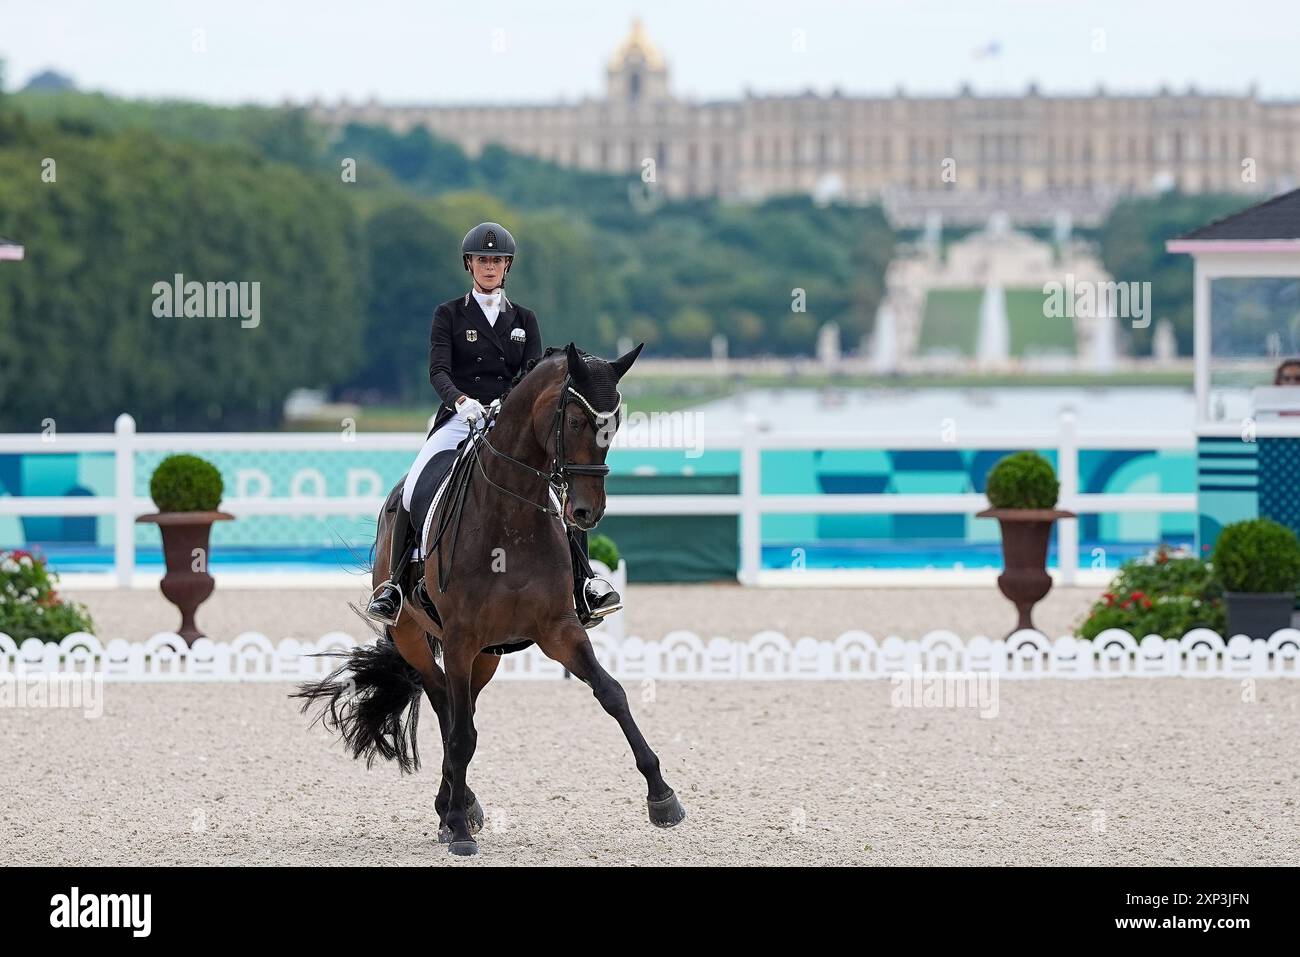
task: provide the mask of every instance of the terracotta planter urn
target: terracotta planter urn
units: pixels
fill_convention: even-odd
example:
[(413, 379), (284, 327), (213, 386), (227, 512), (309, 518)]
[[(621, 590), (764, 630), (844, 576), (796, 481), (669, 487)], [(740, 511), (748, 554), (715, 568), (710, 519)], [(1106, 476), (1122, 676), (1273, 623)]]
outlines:
[(181, 623), (178, 633), (190, 645), (204, 635), (195, 622), (195, 611), (213, 593), (215, 582), (208, 570), (210, 533), (213, 522), (234, 519), (233, 515), (219, 511), (152, 513), (138, 517), (136, 522), (158, 524), (161, 533), (166, 571), (160, 583), (161, 592), (181, 613)]
[(1038, 630), (1032, 622), (1031, 611), (1035, 604), (1048, 594), (1052, 586), (1052, 579), (1046, 569), (1049, 540), (1054, 521), (1061, 518), (1076, 518), (1076, 513), (1058, 509), (989, 508), (978, 513), (978, 517), (997, 518), (1000, 524), (1004, 565), (1004, 572), (998, 577), (998, 586), (1003, 595), (1014, 604), (1018, 612), (1018, 622), (1009, 634), (1025, 629)]

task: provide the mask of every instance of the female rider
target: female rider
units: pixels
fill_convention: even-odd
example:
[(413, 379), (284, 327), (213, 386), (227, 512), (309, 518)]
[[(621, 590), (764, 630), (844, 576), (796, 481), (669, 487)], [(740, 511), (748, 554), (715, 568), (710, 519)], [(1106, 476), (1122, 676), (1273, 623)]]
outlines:
[[(403, 601), (401, 582), (418, 536), (410, 515), (411, 500), (422, 470), (438, 452), (456, 448), (468, 434), (472, 425), (485, 419), (485, 406), (504, 395), (516, 373), (543, 354), (538, 322), (534, 312), (509, 300), (504, 293), (505, 281), (515, 255), (516, 244), (508, 229), (489, 221), (472, 228), (463, 239), (461, 252), (464, 268), (472, 274), (473, 286), (466, 295), (438, 305), (432, 323), (430, 355), (430, 381), (442, 401), (431, 432), (404, 481), (401, 504), (394, 524), (390, 560), (391, 578), (376, 588), (366, 612), (377, 623), (396, 625)], [(575, 607), (584, 626), (590, 627), (622, 607), (620, 596), (612, 589), (601, 592), (585, 559), (585, 534), (569, 528), (575, 580)]]

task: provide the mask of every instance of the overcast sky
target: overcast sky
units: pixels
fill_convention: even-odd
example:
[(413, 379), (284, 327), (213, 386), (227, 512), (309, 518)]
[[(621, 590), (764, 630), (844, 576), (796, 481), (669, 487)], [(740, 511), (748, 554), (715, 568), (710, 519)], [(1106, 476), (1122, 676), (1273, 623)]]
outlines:
[[(377, 97), (388, 102), (534, 102), (601, 94), (605, 63), (637, 14), (668, 61), (672, 88), (678, 95), (709, 99), (737, 97), (747, 86), (755, 92), (829, 91), (836, 86), (848, 93), (891, 93), (899, 84), (911, 92), (952, 93), (965, 81), (978, 92), (1020, 92), (1032, 80), (1046, 93), (1091, 91), (1100, 83), (1117, 92), (1154, 91), (1159, 85), (1243, 93), (1253, 81), (1265, 97), (1300, 98), (1300, 0), (946, 0), (638, 0), (495, 0), (491, 2), (392, 0), (111, 0), (0, 0), (0, 57), (7, 61), (7, 87), (14, 90), (45, 67), (69, 73), (81, 87), (130, 96), (174, 96), (222, 103)], [(201, 30), (207, 52), (194, 52), (195, 30)], [(795, 31), (804, 31), (806, 50), (796, 51)]]

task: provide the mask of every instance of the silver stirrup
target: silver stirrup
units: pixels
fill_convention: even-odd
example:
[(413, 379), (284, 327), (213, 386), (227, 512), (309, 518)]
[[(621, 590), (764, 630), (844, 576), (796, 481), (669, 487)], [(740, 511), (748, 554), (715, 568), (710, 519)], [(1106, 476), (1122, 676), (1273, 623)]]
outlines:
[[(400, 586), (390, 581), (379, 583), (371, 592), (371, 599), (366, 608), (366, 617), (370, 620), (380, 624), (396, 627), (405, 605), (405, 597)], [(391, 620), (380, 616), (371, 614), (369, 607), (378, 591), (386, 585), (390, 585), (397, 589), (399, 598), (397, 610), (394, 616)]]
[[(624, 604), (620, 601), (612, 605), (593, 610), (588, 604), (588, 611), (593, 621), (599, 621), (619, 611), (623, 610)], [(616, 591), (611, 582), (602, 577), (594, 577), (588, 580), (588, 585), (592, 582), (599, 581), (604, 582), (609, 588), (610, 592)], [(587, 586), (584, 586), (584, 601), (586, 598), (586, 590)]]

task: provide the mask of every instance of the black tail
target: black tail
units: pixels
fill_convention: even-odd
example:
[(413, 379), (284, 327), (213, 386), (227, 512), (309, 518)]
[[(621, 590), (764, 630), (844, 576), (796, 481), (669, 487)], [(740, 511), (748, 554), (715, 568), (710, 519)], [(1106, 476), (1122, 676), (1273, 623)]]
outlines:
[(423, 687), (418, 672), (403, 659), (389, 636), (385, 635), (374, 644), (361, 646), (349, 652), (336, 652), (329, 656), (346, 659), (342, 665), (321, 681), (302, 685), (292, 697), (305, 698), (301, 711), (306, 714), (315, 702), (324, 704), (316, 719), (327, 729), (339, 733), (355, 759), (365, 757), (368, 769), (378, 757), (397, 762), (402, 773), (410, 773), (420, 767), (417, 743), (417, 727)]

